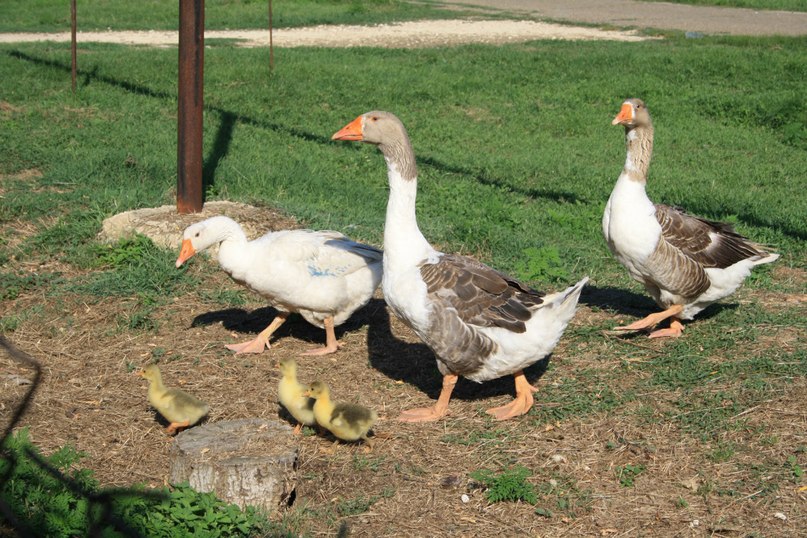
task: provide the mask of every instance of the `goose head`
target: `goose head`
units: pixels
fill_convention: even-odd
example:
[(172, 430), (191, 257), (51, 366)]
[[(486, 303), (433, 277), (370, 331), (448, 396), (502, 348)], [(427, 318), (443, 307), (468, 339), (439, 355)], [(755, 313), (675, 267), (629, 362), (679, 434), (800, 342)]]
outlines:
[(311, 398), (318, 399), (323, 397), (327, 398), (330, 395), (328, 386), (323, 382), (319, 381), (315, 381), (309, 386), (308, 390), (304, 391), (303, 395)]
[(216, 216), (194, 224), (186, 228), (183, 234), (183, 238), (179, 255), (176, 261), (176, 267), (179, 268), (185, 262), (196, 254), (208, 248), (213, 245), (221, 242), (229, 236), (231, 231), (235, 228), (239, 228), (238, 224), (228, 217), (222, 216)]
[(361, 115), (332, 136), (332, 140), (355, 141), (360, 141), (380, 146), (407, 138), (406, 131), (402, 123), (394, 114), (384, 111), (372, 111)]
[(279, 362), (279, 367), (281, 374), (285, 377), (287, 376), (296, 377), (297, 365), (294, 359), (288, 358), (282, 358)]
[(416, 179), (417, 171), (413, 150), (406, 130), (403, 124), (394, 114), (384, 111), (371, 111), (359, 116), (332, 136), (332, 140), (353, 141), (359, 141), (376, 145), (385, 157), (388, 163), (396, 169), (406, 181)]
[(636, 98), (632, 98), (624, 101), (618, 114), (612, 121), (612, 125), (623, 125), (627, 129), (652, 125), (649, 113), (645, 104), (641, 99)]
[(159, 369), (157, 365), (151, 364), (142, 369), (137, 372), (137, 375), (146, 379), (151, 382), (161, 382), (161, 374)]

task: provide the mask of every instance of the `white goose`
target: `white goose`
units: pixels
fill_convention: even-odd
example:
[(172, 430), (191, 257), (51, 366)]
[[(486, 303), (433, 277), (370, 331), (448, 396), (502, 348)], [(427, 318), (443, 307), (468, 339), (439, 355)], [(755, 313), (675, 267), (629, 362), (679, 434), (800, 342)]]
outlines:
[(523, 370), (549, 354), (553, 349), (573, 315), (586, 278), (561, 293), (548, 295), (535, 291), (473, 259), (439, 252), (430, 245), (419, 230), (416, 219), (417, 170), (413, 149), (405, 129), (399, 119), (389, 112), (374, 111), (363, 114), (332, 136), (336, 140), (361, 141), (377, 145), (386, 159), (390, 190), (384, 232), (384, 272), (382, 287), (386, 301), (394, 312), (417, 333), (436, 355), (438, 369), (443, 376), (442, 389), (437, 402), (432, 407), (405, 411), (398, 419), (409, 422), (432, 421), (446, 415), (451, 394), (459, 375), (478, 383), (508, 375), (514, 375), (516, 396), (511, 403), (487, 411), (497, 419), (502, 420), (527, 413), (534, 403), (532, 394), (535, 390), (524, 377)]
[(670, 327), (652, 332), (649, 337), (679, 337), (684, 328), (680, 320), (690, 320), (703, 309), (737, 290), (754, 266), (774, 262), (780, 255), (767, 252), (759, 245), (736, 233), (730, 225), (691, 216), (676, 208), (653, 203), (646, 194), (647, 175), (653, 148), (653, 125), (646, 105), (639, 99), (627, 99), (612, 124), (625, 126), (627, 151), (626, 162), (607, 204), (602, 223), (604, 236), (611, 251), (632, 277), (643, 284), (648, 292), (663, 310), (617, 330), (639, 330), (651, 328), (670, 317)]
[(236, 221), (224, 216), (216, 216), (189, 226), (184, 232), (181, 251), (175, 265), (179, 267), (196, 253), (216, 244), (220, 244), (218, 258), (220, 266), (234, 280), (267, 299), (279, 312), (270, 325), (250, 342), (225, 346), (238, 353), (259, 353), (270, 347), (269, 338), (291, 313), (298, 313), (310, 323), (326, 330), (326, 347), (310, 350), (306, 355), (320, 355), (336, 352), (339, 346), (335, 336), (334, 327), (346, 321), (351, 314), (370, 300), (382, 277), (382, 252), (377, 248), (350, 240), (336, 231), (287, 230), (268, 233), (250, 242), (241, 227)]

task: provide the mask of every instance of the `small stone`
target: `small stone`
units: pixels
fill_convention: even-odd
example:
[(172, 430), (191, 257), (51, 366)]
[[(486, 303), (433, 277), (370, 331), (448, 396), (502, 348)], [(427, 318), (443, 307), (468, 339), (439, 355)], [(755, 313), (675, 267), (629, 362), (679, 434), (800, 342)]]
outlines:
[(776, 512), (774, 515), (774, 517), (783, 521), (785, 521), (788, 519), (786, 515), (784, 513), (780, 512)]
[(461, 500), (463, 503), (467, 503), (470, 501), (470, 497), (466, 494), (462, 494), (461, 496)]
[(699, 520), (695, 519), (690, 522), (689, 526), (694, 529), (695, 528), (697, 528), (700, 524)]
[(551, 460), (555, 463), (564, 463), (568, 460), (562, 455), (560, 454), (555, 454), (551, 456)]

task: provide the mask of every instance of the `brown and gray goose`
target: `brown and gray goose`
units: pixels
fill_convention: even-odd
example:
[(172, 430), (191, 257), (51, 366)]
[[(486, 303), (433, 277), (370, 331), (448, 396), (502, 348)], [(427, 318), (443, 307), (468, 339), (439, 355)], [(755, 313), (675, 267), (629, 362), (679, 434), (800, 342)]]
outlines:
[(336, 140), (361, 141), (377, 145), (386, 160), (390, 191), (385, 222), (382, 290), (390, 307), (435, 353), (439, 370), (443, 376), (443, 386), (437, 402), (431, 407), (405, 411), (398, 419), (410, 422), (437, 420), (446, 414), (451, 394), (459, 375), (478, 383), (507, 375), (514, 375), (516, 396), (511, 403), (487, 411), (496, 418), (502, 420), (527, 413), (533, 404), (532, 388), (522, 371), (549, 354), (554, 348), (572, 317), (586, 278), (562, 292), (548, 295), (533, 290), (513, 279), (471, 258), (439, 252), (430, 245), (419, 230), (416, 219), (417, 172), (414, 152), (405, 128), (398, 118), (389, 112), (373, 111), (362, 115), (332, 136)]
[(617, 330), (648, 330), (669, 317), (671, 326), (651, 332), (650, 337), (679, 337), (684, 327), (680, 320), (690, 320), (704, 308), (736, 291), (754, 266), (774, 262), (779, 256), (736, 233), (730, 225), (692, 216), (677, 208), (651, 202), (646, 193), (646, 183), (653, 146), (653, 125), (646, 105), (639, 99), (627, 99), (612, 124), (625, 126), (627, 151), (626, 162), (607, 204), (602, 223), (604, 236), (611, 251), (632, 277), (643, 284), (648, 292), (663, 310)]

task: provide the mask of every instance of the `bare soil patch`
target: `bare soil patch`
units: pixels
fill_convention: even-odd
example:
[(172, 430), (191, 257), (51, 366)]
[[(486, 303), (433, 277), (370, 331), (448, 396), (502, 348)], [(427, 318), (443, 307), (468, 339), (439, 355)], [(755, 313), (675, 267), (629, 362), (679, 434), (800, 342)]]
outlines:
[[(712, 441), (697, 438), (664, 417), (682, 393), (662, 388), (643, 396), (652, 406), (633, 401), (618, 409), (538, 424), (531, 416), (500, 423), (490, 421), (483, 410), (512, 398), (512, 380), (504, 379), (480, 385), (461, 380), (446, 420), (424, 425), (399, 423), (394, 419), (403, 409), (430, 404), (439, 392), (440, 380), (431, 352), (387, 308), (380, 294), (336, 332), (344, 346), (338, 354), (319, 358), (299, 355), (322, 341), (323, 332), (294, 317), (277, 332), (271, 349), (260, 355), (234, 356), (223, 344), (247, 339), (265, 327), (274, 314), (254, 295), (244, 307), (225, 308), (192, 292), (158, 308), (155, 330), (139, 332), (121, 328), (121, 323), (135, 306), (135, 299), (64, 295), (53, 301), (41, 293), (30, 293), (2, 303), (0, 315), (24, 311), (39, 312), (22, 321), (11, 336), (15, 344), (42, 362), (43, 380), (20, 426), (30, 426), (33, 439), (47, 454), (67, 443), (88, 454), (83, 462), (105, 486), (163, 485), (168, 477), (171, 440), (146, 400), (146, 384), (132, 370), (158, 359), (167, 383), (203, 397), (212, 408), (208, 420), (285, 417), (276, 401), (279, 358), (297, 357), (301, 380), (324, 379), (336, 398), (370, 405), (381, 414), (372, 451), (310, 433), (302, 438), (296, 503), (282, 515), (310, 535), (331, 534), (344, 523), (352, 536), (697, 536), (799, 536), (805, 525), (804, 494), (797, 482), (786, 480), (786, 447), (804, 446), (807, 416), (803, 406), (807, 385), (799, 379), (747, 413), (749, 426)], [(610, 337), (589, 338), (586, 327), (610, 327), (618, 321), (611, 312), (583, 305), (553, 356), (550, 372), (535, 366), (528, 377), (539, 389), (535, 399), (540, 410), (544, 390), (561, 391), (585, 371), (592, 386), (620, 392), (646, 376), (641, 364), (663, 353), (664, 342)], [(538, 506), (549, 511), (540, 515), (528, 503), (489, 503), (469, 473), (482, 468), (497, 470), (520, 464), (534, 471), (529, 480), (541, 494)], [(19, 402), (32, 374), (6, 357), (0, 357), (0, 409), (6, 418)], [(207, 289), (239, 289), (218, 270), (202, 284)], [(725, 460), (719, 456), (722, 447), (752, 445), (760, 449)], [(265, 229), (289, 227), (289, 219), (266, 212)], [(197, 257), (189, 270), (206, 274), (203, 266), (216, 262)], [(629, 487), (623, 481), (624, 469), (642, 469)], [(765, 491), (766, 476), (786, 485)], [(591, 399), (607, 396), (594, 389)], [(778, 441), (760, 442), (761, 435)]]

